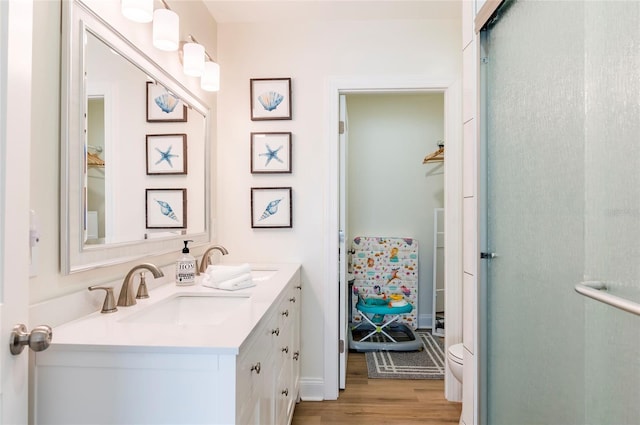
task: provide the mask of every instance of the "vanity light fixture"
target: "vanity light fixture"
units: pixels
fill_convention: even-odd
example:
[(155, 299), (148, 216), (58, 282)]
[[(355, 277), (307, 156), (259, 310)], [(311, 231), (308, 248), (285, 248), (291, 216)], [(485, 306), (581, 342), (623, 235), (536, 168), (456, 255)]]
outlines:
[(174, 51), (178, 50), (179, 44), (179, 17), (176, 13), (172, 11), (164, 0), (161, 0), (165, 8), (163, 9), (158, 9), (153, 12), (153, 46), (164, 51)]
[[(220, 86), (220, 67), (204, 49), (204, 48), (190, 33), (188, 37), (190, 41), (181, 43), (182, 48), (179, 53), (180, 60), (182, 61), (184, 73), (189, 76), (201, 76), (201, 88), (206, 91), (218, 91)], [(194, 60), (201, 71), (196, 74), (195, 69), (189, 61), (190, 50), (193, 46), (198, 46)]]
[(182, 47), (183, 71), (186, 75), (198, 77), (202, 75), (204, 71), (205, 57), (205, 50), (203, 46), (195, 41), (192, 36), (188, 36), (194, 41), (184, 43)]
[(206, 91), (215, 92), (219, 90), (220, 86), (220, 69), (219, 65), (211, 60), (205, 62), (204, 72), (201, 78), (201, 88)]
[(152, 21), (153, 17), (153, 0), (121, 0), (121, 11), (124, 16), (129, 19), (135, 22), (143, 23), (147, 23)]

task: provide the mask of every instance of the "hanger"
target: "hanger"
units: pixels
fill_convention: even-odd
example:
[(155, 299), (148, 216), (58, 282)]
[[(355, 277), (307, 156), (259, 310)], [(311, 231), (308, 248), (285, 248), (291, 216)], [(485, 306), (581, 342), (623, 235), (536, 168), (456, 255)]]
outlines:
[(89, 152), (87, 152), (87, 164), (88, 166), (99, 167), (103, 167), (105, 166), (105, 162), (97, 155)]
[(423, 160), (423, 164), (425, 164), (429, 162), (440, 162), (444, 161), (444, 141), (439, 141), (438, 143), (438, 147), (439, 147), (436, 151), (426, 156)]

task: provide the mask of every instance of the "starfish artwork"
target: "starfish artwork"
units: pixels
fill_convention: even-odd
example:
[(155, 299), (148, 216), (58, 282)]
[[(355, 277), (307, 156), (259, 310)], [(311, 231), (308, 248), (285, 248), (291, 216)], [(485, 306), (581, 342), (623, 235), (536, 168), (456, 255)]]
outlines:
[(283, 163), (283, 162), (278, 156), (279, 151), (281, 150), (283, 146), (282, 145), (277, 148), (278, 149), (272, 149), (268, 144), (264, 144), (267, 150), (268, 151), (264, 153), (260, 153), (259, 156), (265, 156), (266, 160), (265, 167), (272, 161), (270, 160), (275, 160), (281, 163)]
[(180, 156), (175, 154), (171, 154), (172, 145), (169, 145), (169, 146), (166, 151), (163, 151), (156, 147), (156, 151), (160, 154), (160, 159), (154, 164), (157, 165), (165, 161), (166, 161), (171, 168), (173, 168), (173, 164), (172, 163), (171, 158)]

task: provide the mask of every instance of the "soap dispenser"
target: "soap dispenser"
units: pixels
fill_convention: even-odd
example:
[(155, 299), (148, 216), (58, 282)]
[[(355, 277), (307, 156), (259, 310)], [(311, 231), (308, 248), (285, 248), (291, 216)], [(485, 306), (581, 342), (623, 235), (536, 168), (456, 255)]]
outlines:
[(176, 261), (176, 285), (183, 286), (193, 285), (195, 283), (196, 265), (196, 259), (191, 255), (187, 244), (193, 240), (184, 240), (184, 246), (181, 257)]

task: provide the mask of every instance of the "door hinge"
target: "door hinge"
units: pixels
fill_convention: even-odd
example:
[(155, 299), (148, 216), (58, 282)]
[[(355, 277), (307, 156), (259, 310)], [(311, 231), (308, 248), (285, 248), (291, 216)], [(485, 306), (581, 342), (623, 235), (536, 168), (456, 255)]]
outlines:
[(343, 339), (339, 340), (339, 353), (341, 354), (345, 352), (345, 344)]
[(483, 259), (492, 259), (496, 257), (496, 254), (492, 252), (491, 253), (485, 252), (481, 252), (480, 254), (480, 258)]
[(339, 121), (339, 134), (341, 134), (341, 135), (345, 133), (345, 122), (343, 121)]

